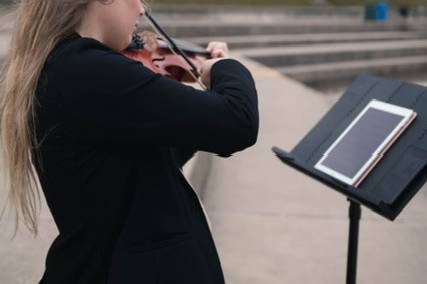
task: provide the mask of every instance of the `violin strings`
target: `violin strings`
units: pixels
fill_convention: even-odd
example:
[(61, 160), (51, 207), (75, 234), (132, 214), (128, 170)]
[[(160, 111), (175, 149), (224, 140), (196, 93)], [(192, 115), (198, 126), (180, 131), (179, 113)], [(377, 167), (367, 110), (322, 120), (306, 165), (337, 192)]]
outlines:
[(187, 57), (185, 54), (176, 44), (169, 36), (157, 23), (151, 16), (149, 13), (146, 13), (147, 18), (149, 19), (152, 26), (157, 32), (161, 34), (167, 43), (169, 43), (174, 50), (179, 52), (186, 60), (189, 65), (197, 72), (197, 68), (194, 65)]
[[(193, 78), (201, 87), (202, 89), (207, 90), (207, 87), (201, 82), (200, 75), (193, 63), (191, 62), (185, 54), (168, 35), (154, 20), (148, 10), (146, 10), (145, 14), (146, 18), (150, 21), (148, 21), (153, 30), (159, 34), (166, 43), (171, 52), (179, 58), (183, 59), (190, 65), (191, 69), (189, 73)], [(181, 56), (178, 55), (176, 51), (178, 51), (179, 52)]]

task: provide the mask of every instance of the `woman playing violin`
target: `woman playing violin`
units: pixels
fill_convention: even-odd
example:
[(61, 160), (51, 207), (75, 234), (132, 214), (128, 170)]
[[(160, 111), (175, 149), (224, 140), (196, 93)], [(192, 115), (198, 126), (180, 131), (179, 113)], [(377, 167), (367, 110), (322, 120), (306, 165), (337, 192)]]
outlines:
[(226, 43), (212, 41), (206, 49), (212, 58), (202, 62), (199, 69), (192, 72), (206, 88), (201, 90), (154, 71), (139, 61), (125, 56), (123, 51), (131, 44), (138, 18), (146, 16), (146, 6), (139, 0), (21, 0), (18, 5), (11, 47), (1, 73), (1, 143), (8, 182), (9, 200), (17, 216), (36, 236), (41, 189), (59, 232), (49, 249), (40, 283), (49, 284), (109, 283), (114, 284), (224, 284), (223, 273), (208, 221), (201, 203), (182, 173), (182, 166), (198, 151), (206, 151), (225, 157), (254, 145), (257, 140), (259, 124), (257, 94), (254, 81), (248, 69), (238, 61), (229, 57)]

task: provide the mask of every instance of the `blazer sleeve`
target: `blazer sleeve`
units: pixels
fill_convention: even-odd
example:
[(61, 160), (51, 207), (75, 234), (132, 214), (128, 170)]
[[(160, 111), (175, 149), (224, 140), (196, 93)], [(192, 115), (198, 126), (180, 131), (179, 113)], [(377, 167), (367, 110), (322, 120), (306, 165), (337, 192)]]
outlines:
[(173, 148), (171, 149), (178, 165), (181, 169), (191, 158), (193, 158), (195, 154), (197, 151), (197, 149), (191, 148), (185, 147), (187, 148)]
[(139, 62), (128, 58), (115, 51), (90, 49), (81, 51), (75, 58), (71, 57), (61, 63), (61, 69), (56, 72), (55, 80), (61, 96), (63, 119), (75, 136), (86, 141), (119, 141), (131, 145), (135, 143), (140, 146), (144, 144), (183, 148), (191, 148), (218, 154), (225, 157), (255, 144), (257, 140), (259, 126), (257, 92), (253, 78), (247, 68), (235, 59), (224, 59), (215, 63), (211, 69), (211, 90), (202, 91), (155, 73)]

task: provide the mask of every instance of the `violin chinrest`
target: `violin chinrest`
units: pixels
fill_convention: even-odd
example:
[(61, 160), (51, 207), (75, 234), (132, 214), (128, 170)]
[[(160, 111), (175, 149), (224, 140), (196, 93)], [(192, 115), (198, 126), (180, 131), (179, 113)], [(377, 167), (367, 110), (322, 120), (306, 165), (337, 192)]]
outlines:
[[(186, 52), (196, 53), (197, 54), (209, 56), (210, 54), (206, 49), (200, 46), (190, 42), (173, 38), (174, 41), (178, 47), (182, 50)], [(162, 48), (167, 48), (167, 44), (163, 41), (162, 41), (160, 42), (159, 43), (159, 47)]]

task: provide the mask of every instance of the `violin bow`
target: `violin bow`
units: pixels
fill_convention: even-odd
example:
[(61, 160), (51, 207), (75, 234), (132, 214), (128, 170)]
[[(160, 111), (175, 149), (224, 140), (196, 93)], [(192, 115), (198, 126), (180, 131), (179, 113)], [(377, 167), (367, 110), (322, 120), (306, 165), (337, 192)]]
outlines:
[(146, 18), (147, 18), (149, 23), (156, 32), (163, 38), (171, 52), (177, 56), (182, 58), (188, 63), (191, 68), (190, 70), (190, 74), (201, 87), (203, 90), (207, 90), (207, 88), (202, 82), (200, 78), (201, 75), (197, 69), (197, 68), (193, 63), (187, 56), (183, 51), (166, 32), (166, 31), (161, 28), (159, 24), (155, 21), (151, 15), (151, 12), (149, 12), (149, 9), (146, 9), (145, 14)]

